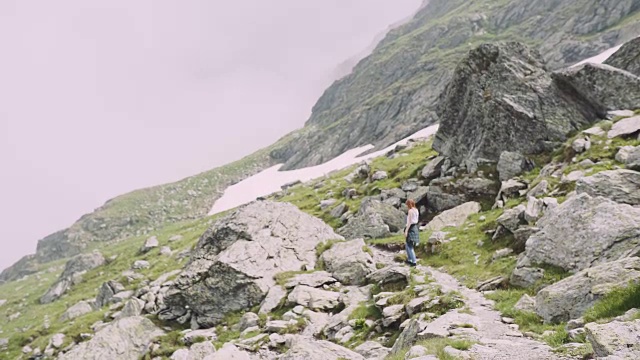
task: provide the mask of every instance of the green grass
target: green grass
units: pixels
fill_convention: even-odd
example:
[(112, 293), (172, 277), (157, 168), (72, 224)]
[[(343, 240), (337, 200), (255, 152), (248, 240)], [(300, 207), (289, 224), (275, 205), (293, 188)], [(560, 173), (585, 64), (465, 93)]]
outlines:
[(640, 308), (640, 284), (632, 284), (625, 288), (620, 288), (611, 292), (596, 302), (594, 306), (585, 312), (583, 316), (586, 322), (592, 322), (604, 319), (608, 319), (622, 315), (627, 311), (634, 308)]
[(348, 319), (350, 320), (354, 319), (373, 320), (377, 320), (382, 318), (382, 313), (379, 308), (372, 304), (367, 302), (363, 302), (351, 313)]

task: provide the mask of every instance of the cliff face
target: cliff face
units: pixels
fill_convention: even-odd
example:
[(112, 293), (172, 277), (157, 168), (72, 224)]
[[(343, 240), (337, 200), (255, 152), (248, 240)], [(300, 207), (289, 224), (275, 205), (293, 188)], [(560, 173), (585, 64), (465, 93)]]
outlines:
[(372, 54), (359, 63), (351, 74), (334, 83), (315, 104), (311, 117), (295, 142), (285, 143), (272, 152), (272, 156), (279, 161), (286, 162), (285, 169), (298, 168), (325, 162), (351, 148), (372, 143), (381, 147), (386, 146), (430, 124), (438, 122), (434, 109), (436, 99), (450, 79), (455, 64), (472, 48), (483, 42), (508, 41), (520, 41), (538, 48), (549, 68), (556, 69), (594, 55), (637, 36), (640, 32), (640, 0), (585, 0), (577, 1), (543, 0), (525, 1), (521, 0), (491, 1), (434, 0), (428, 2), (409, 22), (389, 32)]

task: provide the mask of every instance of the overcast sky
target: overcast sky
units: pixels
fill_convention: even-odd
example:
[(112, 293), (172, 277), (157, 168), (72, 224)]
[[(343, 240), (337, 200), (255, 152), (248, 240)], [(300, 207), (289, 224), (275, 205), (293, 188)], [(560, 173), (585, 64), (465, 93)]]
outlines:
[(113, 196), (143, 187), (177, 180), (240, 158), (304, 124), (316, 99), (331, 82), (330, 75), (338, 64), (366, 48), (387, 26), (415, 12), (422, 0), (191, 0), (187, 1), (167, 0), (4, 0), (0, 2), (0, 243), (0, 268), (4, 268), (22, 256), (34, 252), (37, 239), (69, 225)]

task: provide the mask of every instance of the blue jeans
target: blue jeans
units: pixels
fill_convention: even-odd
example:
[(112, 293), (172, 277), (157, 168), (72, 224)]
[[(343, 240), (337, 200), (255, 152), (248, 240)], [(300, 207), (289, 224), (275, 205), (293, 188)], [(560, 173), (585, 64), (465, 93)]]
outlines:
[(414, 248), (414, 243), (410, 240), (407, 239), (405, 245), (406, 243), (406, 247), (407, 257), (408, 261), (412, 263), (412, 264), (416, 264), (417, 261)]

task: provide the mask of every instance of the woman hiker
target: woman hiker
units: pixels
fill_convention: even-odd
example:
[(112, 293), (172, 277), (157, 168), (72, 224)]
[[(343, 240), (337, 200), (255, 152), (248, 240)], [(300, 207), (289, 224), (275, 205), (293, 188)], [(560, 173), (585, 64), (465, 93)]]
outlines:
[(419, 212), (417, 208), (414, 200), (408, 199), (406, 202), (408, 209), (407, 219), (405, 228), (404, 233), (406, 241), (407, 263), (411, 266), (417, 266), (417, 261), (415, 253), (415, 247), (419, 242), (419, 227), (418, 223), (419, 219)]

